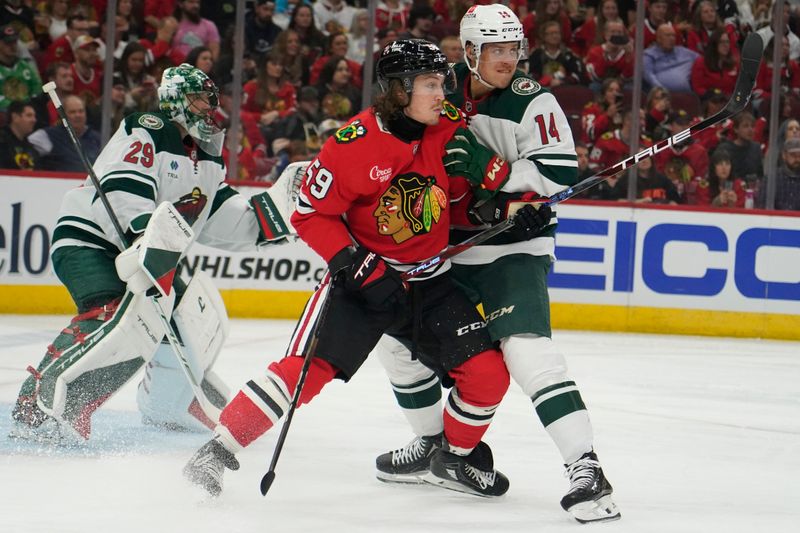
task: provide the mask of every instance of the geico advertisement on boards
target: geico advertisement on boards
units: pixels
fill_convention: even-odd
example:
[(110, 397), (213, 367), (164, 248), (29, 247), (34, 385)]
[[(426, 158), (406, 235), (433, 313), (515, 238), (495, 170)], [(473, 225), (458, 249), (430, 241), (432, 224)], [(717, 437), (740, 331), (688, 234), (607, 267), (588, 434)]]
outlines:
[[(558, 206), (559, 224), (555, 263), (549, 280), (553, 302), (630, 306), (717, 310), (800, 315), (800, 217), (760, 212), (756, 214), (670, 209), (635, 209), (620, 205), (598, 206), (567, 202)], [(63, 193), (79, 184), (75, 180), (0, 176), (0, 285), (59, 285), (49, 261), (50, 240)], [(188, 272), (200, 269), (210, 274), (221, 289), (310, 291), (324, 271), (324, 262), (301, 242), (267, 247), (253, 253), (228, 253), (195, 244), (183, 262)], [(239, 192), (249, 196), (262, 189), (242, 187)]]

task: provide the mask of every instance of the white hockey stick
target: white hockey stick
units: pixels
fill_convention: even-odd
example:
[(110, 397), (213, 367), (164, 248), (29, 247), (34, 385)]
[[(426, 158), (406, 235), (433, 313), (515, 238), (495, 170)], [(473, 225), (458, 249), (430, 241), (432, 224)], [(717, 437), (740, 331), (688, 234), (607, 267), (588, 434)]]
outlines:
[[(221, 410), (211, 403), (201, 386), (194, 377), (186, 352), (182, 348), (181, 344), (170, 322), (170, 318), (166, 314), (156, 298), (149, 298), (160, 318), (168, 339), (184, 373), (203, 412), (214, 424), (218, 423)], [(56, 86), (54, 82), (47, 82), (42, 88), (49, 96), (55, 107), (63, 125), (66, 129), (71, 140), (85, 167), (91, 180), (120, 240), (127, 248), (130, 244), (96, 175), (73, 129), (69, 123), (61, 102), (56, 92)]]
[[(676, 145), (692, 137), (702, 130), (719, 123), (742, 111), (748, 103), (751, 97), (764, 49), (762, 38), (757, 33), (750, 33), (742, 46), (740, 71), (732, 97), (719, 112), (662, 141), (608, 168), (549, 198), (542, 204), (550, 206), (565, 201), (647, 159), (669, 147)], [(478, 233), (461, 243), (449, 247), (440, 254), (401, 274), (402, 279), (407, 280), (417, 276), (434, 266), (477, 245), (482, 243), (512, 227), (514, 222), (512, 217), (488, 229)]]

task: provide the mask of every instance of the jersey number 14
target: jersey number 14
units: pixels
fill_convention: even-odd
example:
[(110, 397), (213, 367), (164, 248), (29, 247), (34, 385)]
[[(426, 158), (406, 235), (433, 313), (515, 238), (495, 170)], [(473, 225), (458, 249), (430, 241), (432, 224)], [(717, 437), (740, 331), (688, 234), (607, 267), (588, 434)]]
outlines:
[(549, 124), (545, 125), (545, 118), (542, 114), (534, 116), (534, 119), (537, 124), (540, 135), (542, 145), (546, 145), (550, 143), (551, 139), (554, 139), (557, 143), (561, 143), (560, 135), (557, 128), (554, 115), (551, 111), (549, 115)]

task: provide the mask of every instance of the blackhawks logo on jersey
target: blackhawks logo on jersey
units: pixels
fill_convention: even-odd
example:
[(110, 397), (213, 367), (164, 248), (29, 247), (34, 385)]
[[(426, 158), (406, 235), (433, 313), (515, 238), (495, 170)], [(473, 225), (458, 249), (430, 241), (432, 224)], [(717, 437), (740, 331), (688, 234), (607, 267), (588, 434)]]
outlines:
[(194, 187), (191, 193), (184, 195), (174, 203), (175, 208), (183, 217), (189, 225), (194, 225), (207, 203), (208, 197), (203, 193), (199, 187)]
[(343, 144), (352, 142), (366, 135), (367, 131), (366, 127), (358, 120), (346, 125), (335, 132), (334, 137), (337, 143)]
[(373, 214), (377, 222), (378, 234), (391, 236), (395, 242), (399, 244), (417, 235), (428, 233), (434, 224), (438, 223), (447, 204), (447, 196), (443, 189), (437, 185), (434, 177), (424, 177), (416, 173), (410, 173), (397, 176), (392, 181), (388, 189), (381, 195), (378, 206)]
[(523, 77), (515, 79), (512, 83), (511, 88), (514, 93), (520, 95), (528, 95), (533, 94), (539, 91), (541, 87), (538, 83), (533, 80), (529, 78)]
[(451, 103), (447, 99), (443, 103), (443, 108), (441, 114), (446, 117), (450, 120), (454, 122), (458, 122), (461, 118), (461, 114), (459, 110)]

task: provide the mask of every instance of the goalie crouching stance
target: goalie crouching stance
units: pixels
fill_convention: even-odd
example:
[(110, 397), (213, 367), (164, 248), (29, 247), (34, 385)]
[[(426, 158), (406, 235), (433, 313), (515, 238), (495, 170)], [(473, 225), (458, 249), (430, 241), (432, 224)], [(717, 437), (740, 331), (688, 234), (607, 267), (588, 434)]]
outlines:
[[(24, 381), (12, 414), (15, 423), (10, 436), (54, 443), (80, 442), (90, 437), (92, 414), (147, 363), (146, 375), (139, 388), (138, 402), (145, 421), (177, 428), (196, 429), (216, 424), (199, 406), (187, 376), (169, 344), (162, 344), (166, 331), (163, 316), (172, 318), (192, 375), (210, 404), (220, 409), (227, 403), (227, 391), (211, 369), (227, 334), (227, 319), (221, 297), (206, 274), (197, 273), (177, 298), (173, 283), (178, 261), (194, 239), (206, 245), (234, 251), (256, 250), (260, 243), (286, 241), (290, 227), (266, 192), (246, 200), (224, 183), (225, 169), (221, 154), (224, 133), (208, 118), (218, 103), (218, 89), (203, 72), (186, 64), (165, 70), (159, 90), (160, 113), (136, 113), (126, 117), (93, 166), (102, 190), (98, 191), (90, 179), (65, 195), (53, 237), (52, 258), (56, 274), (68, 290), (79, 312), (48, 348), (45, 356)], [(99, 195), (104, 194), (131, 247), (121, 241)], [(151, 301), (157, 295), (158, 307)]]

